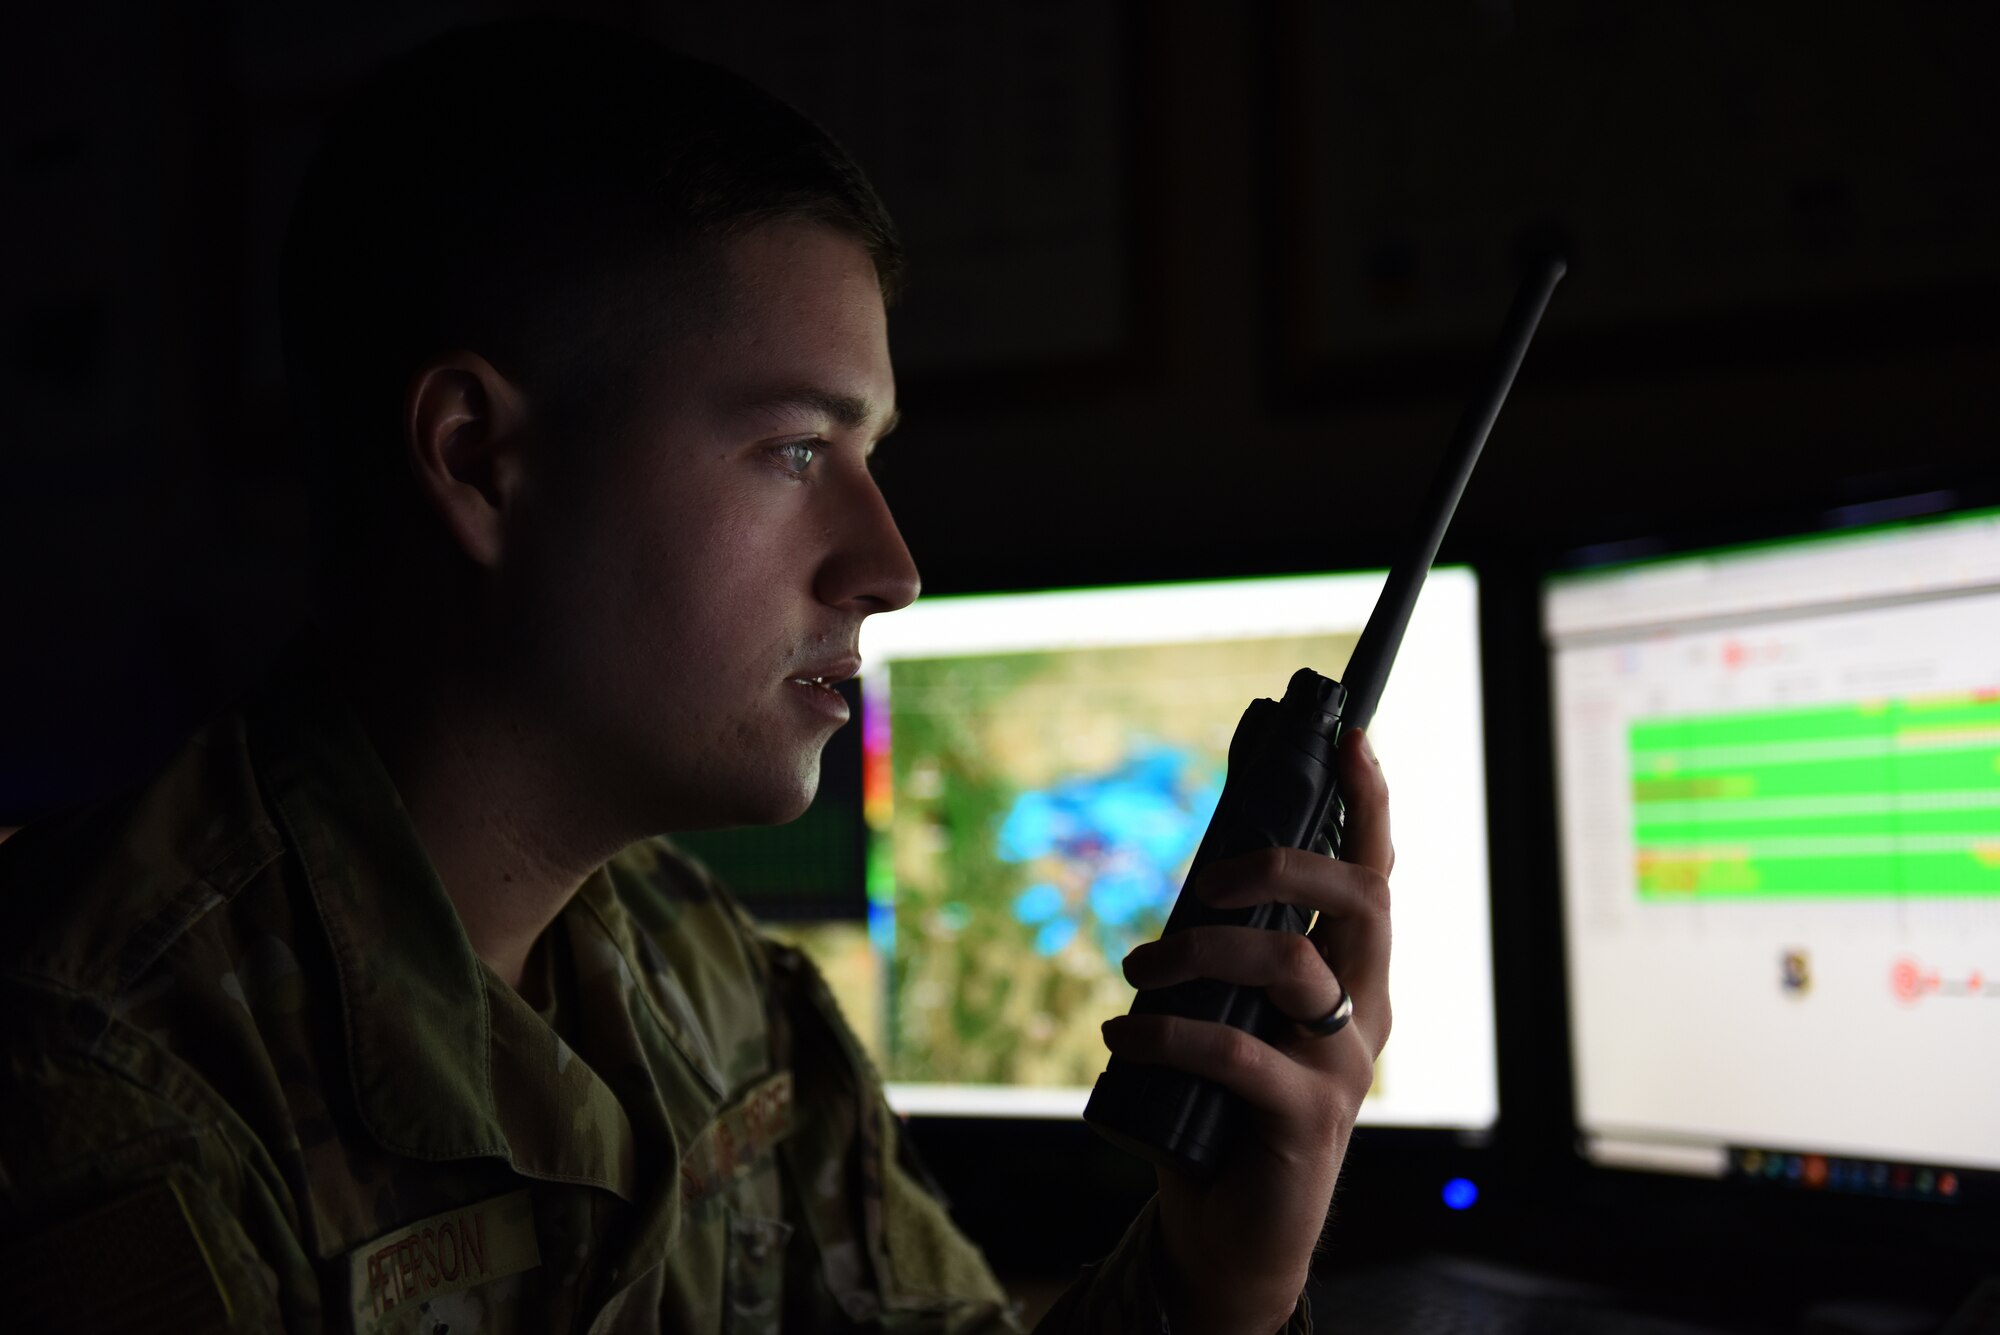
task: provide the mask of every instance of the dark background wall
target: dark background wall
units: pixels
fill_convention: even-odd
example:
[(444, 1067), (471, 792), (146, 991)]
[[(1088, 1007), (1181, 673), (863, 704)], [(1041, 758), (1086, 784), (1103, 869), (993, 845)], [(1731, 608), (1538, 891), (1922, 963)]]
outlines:
[[(1974, 481), (1995, 440), (1995, 100), (1984, 90), (1974, 4), (1299, 3), (635, 3), (561, 6), (679, 43), (757, 77), (831, 126), (869, 168), (909, 235), (915, 287), (892, 323), (907, 418), (881, 473), (933, 592), (1385, 562), (1506, 302), (1517, 248), (1553, 236), (1576, 260), (1446, 554), (1529, 553)], [(284, 628), (309, 551), (275, 341), (274, 262), (283, 213), (323, 116), (373, 63), (456, 21), (537, 8), (507, 3), (127, 4), (83, 0), (9, 26), (1, 171), (12, 243), (0, 303), (0, 824), (92, 793), (148, 764), (256, 668)]]

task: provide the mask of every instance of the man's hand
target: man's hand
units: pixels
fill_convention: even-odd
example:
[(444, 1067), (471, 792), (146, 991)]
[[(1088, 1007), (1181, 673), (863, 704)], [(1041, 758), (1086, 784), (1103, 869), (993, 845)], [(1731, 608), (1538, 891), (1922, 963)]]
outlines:
[(1172, 1067), (1209, 1078), (1240, 1095), (1252, 1107), (1251, 1131), (1205, 1183), (1175, 1169), (1159, 1168), (1158, 1216), (1169, 1267), (1168, 1313), (1176, 1335), (1269, 1335), (1284, 1325), (1305, 1282), (1349, 1137), (1391, 1026), (1387, 979), (1390, 948), (1389, 873), (1393, 864), (1387, 786), (1363, 734), (1350, 731), (1340, 744), (1341, 791), (1347, 812), (1344, 862), (1299, 850), (1270, 849), (1211, 864), (1191, 888), (1206, 902), (1224, 908), (1276, 901), (1319, 911), (1308, 937), (1256, 928), (1219, 926), (1192, 928), (1132, 950), (1124, 962), (1127, 979), (1143, 990), (1201, 977), (1261, 988), (1280, 1012), (1302, 1021), (1315, 1021), (1335, 1008), (1343, 983), (1354, 1001), (1353, 1021), (1333, 1035), (1317, 1039), (1301, 1032), (1272, 1046), (1228, 1025), (1169, 1016), (1122, 1015), (1104, 1024), (1106, 1046), (1123, 1059)]

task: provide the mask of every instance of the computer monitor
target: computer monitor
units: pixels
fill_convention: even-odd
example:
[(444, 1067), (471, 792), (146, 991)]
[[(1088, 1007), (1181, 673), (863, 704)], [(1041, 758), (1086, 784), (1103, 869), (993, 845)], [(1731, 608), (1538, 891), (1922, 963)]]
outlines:
[[(1229, 737), (1252, 699), (1277, 696), (1302, 665), (1337, 678), (1385, 579), (1375, 572), (924, 599), (907, 610), (872, 618), (863, 627), (862, 728), (871, 942), (887, 969), (877, 1044), (892, 1107), (909, 1114), (1077, 1118), (1106, 1059), (1099, 1023), (1128, 1009), (1135, 994), (1120, 974), (1123, 955), (1159, 934), (1220, 793)], [(1379, 1124), (1486, 1131), (1497, 1114), (1476, 582), (1470, 570), (1445, 568), (1429, 577), (1371, 732), (1392, 782), (1396, 849), (1395, 1030), (1362, 1119)]]
[(2000, 510), (1945, 515), (1562, 573), (1545, 583), (1576, 1114), (1583, 1150), (1597, 1164), (1769, 1182), (1780, 1187), (1959, 1202), (1991, 1195), (2000, 1158), (2000, 792)]

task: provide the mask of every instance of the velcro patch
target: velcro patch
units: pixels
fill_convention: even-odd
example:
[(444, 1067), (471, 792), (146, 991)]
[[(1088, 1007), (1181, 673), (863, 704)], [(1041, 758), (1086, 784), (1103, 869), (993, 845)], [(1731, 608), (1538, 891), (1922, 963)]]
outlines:
[(748, 1172), (794, 1129), (792, 1072), (785, 1069), (751, 1088), (734, 1104), (720, 1112), (683, 1155), (680, 1166), (684, 1208), (712, 1196)]
[(522, 1190), (447, 1211), (391, 1231), (349, 1254), (351, 1308), (357, 1335), (387, 1330), (401, 1309), (459, 1292), (536, 1267), (541, 1262), (529, 1190)]
[(10, 1328), (43, 1331), (207, 1332), (224, 1330), (232, 1318), (228, 1298), (177, 1187), (166, 1178), (12, 1246), (0, 1255), (0, 1310)]

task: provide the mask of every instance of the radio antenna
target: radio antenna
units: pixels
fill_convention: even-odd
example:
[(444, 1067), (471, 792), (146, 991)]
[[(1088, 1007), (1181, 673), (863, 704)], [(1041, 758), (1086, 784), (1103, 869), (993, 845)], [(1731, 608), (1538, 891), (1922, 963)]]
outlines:
[(1550, 255), (1534, 263), (1509, 312), (1497, 347), (1476, 393), (1459, 422), (1420, 511), (1421, 525), (1411, 546), (1395, 564), (1350, 658), (1342, 679), (1348, 693), (1343, 718), (1347, 728), (1366, 728), (1372, 719), (1422, 586), (1490, 431), (1504, 403), (1554, 289), (1568, 268), (1560, 255)]

